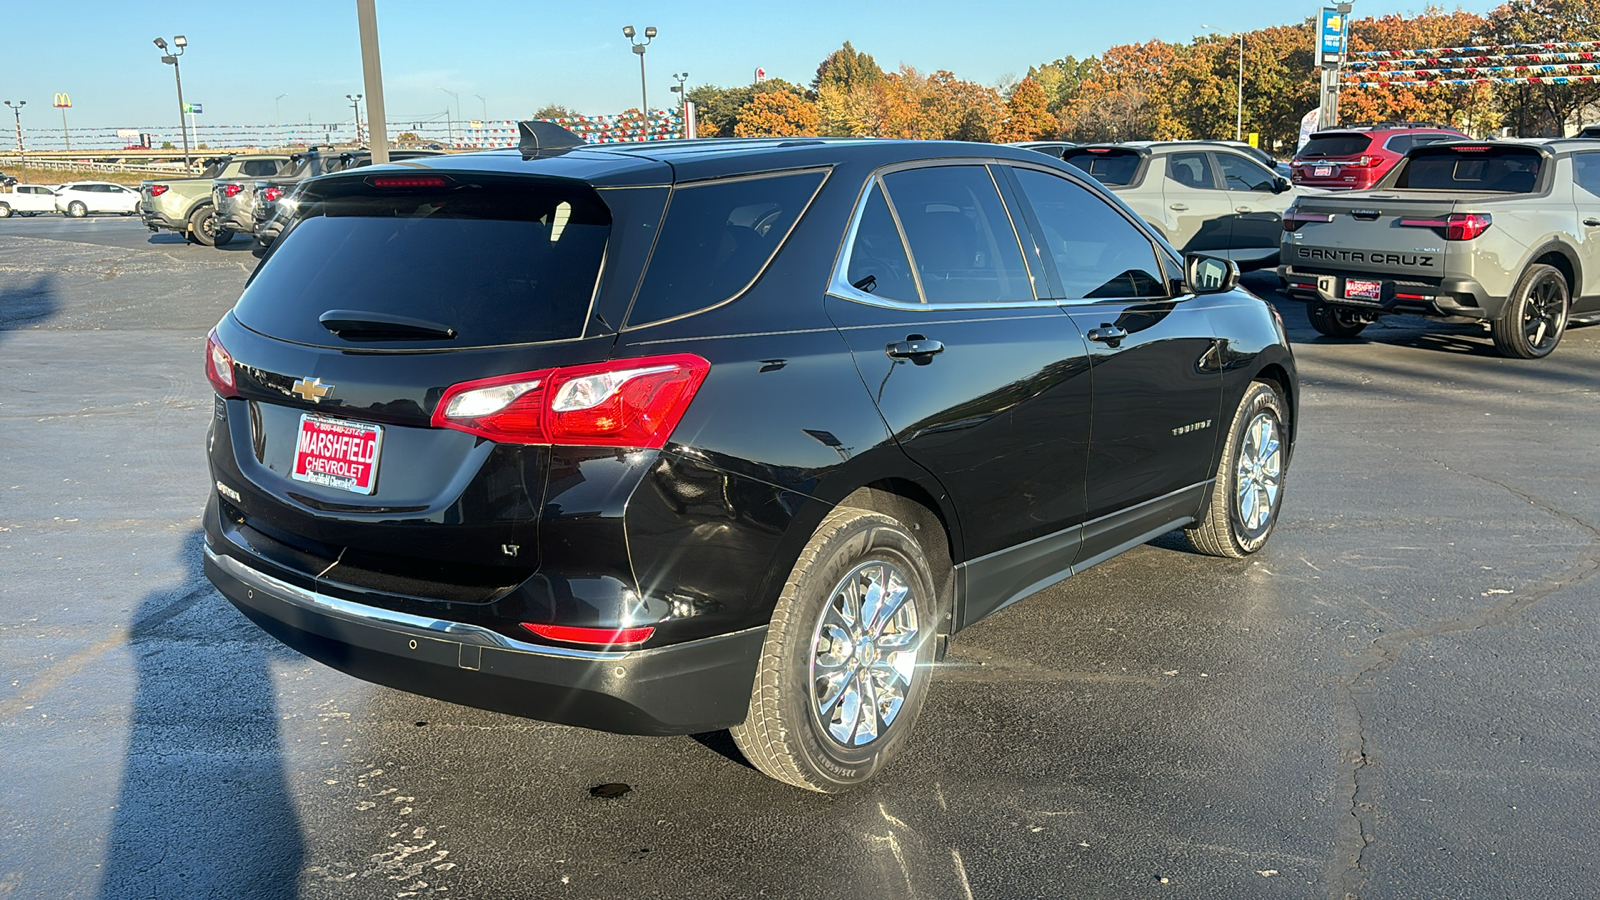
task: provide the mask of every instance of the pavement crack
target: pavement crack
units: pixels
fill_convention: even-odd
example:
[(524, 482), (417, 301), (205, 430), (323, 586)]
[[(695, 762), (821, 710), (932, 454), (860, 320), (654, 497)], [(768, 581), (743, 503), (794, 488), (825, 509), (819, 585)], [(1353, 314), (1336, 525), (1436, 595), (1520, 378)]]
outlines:
[[(1342, 794), (1348, 798), (1349, 817), (1337, 838), (1336, 858), (1344, 866), (1332, 883), (1334, 900), (1358, 900), (1368, 875), (1364, 865), (1364, 850), (1376, 840), (1375, 805), (1362, 799), (1363, 776), (1371, 765), (1364, 696), (1372, 690), (1379, 676), (1393, 666), (1413, 643), (1426, 639), (1502, 626), (1520, 613), (1560, 591), (1592, 579), (1600, 570), (1600, 527), (1533, 494), (1488, 476), (1455, 468), (1444, 461), (1424, 454), (1413, 454), (1453, 475), (1474, 479), (1497, 488), (1587, 535), (1591, 543), (1565, 571), (1529, 585), (1520, 585), (1508, 594), (1493, 594), (1496, 601), (1465, 616), (1430, 622), (1378, 635), (1366, 651), (1369, 662), (1344, 684), (1345, 707), (1339, 714), (1341, 733), (1353, 735), (1354, 741), (1340, 750), (1340, 763), (1347, 767), (1341, 778)], [(1368, 441), (1391, 451), (1404, 454), (1404, 449)]]

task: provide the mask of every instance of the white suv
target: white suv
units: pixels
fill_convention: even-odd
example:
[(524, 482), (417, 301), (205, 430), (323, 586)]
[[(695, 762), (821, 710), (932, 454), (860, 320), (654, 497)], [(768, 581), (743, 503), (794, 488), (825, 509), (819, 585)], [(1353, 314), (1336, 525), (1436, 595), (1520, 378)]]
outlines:
[(136, 213), (140, 195), (138, 191), (123, 185), (109, 182), (84, 181), (64, 184), (57, 190), (55, 198), (55, 209), (70, 217), (82, 217), (91, 213), (106, 213), (131, 214)]
[(30, 216), (43, 212), (53, 212), (57, 209), (55, 205), (54, 186), (24, 184), (14, 186), (10, 192), (0, 192), (0, 218), (5, 218), (15, 214)]

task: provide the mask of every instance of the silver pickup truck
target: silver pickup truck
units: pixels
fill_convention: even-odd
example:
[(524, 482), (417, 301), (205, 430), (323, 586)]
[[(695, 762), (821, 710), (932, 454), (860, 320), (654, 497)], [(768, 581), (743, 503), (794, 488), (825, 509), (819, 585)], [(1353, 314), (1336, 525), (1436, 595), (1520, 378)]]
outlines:
[(1311, 324), (1325, 335), (1350, 338), (1381, 316), (1397, 313), (1487, 321), (1496, 347), (1504, 356), (1539, 359), (1555, 349), (1569, 321), (1600, 317), (1600, 142), (1556, 139), (1548, 142), (1458, 141), (1416, 147), (1371, 191), (1303, 197), (1285, 213), (1280, 272), (1290, 294), (1305, 299)]

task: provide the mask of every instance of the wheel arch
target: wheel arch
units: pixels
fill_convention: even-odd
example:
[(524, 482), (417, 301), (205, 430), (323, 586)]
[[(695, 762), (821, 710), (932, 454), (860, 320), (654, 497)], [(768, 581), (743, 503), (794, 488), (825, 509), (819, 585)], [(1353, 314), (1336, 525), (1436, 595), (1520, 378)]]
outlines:
[(1298, 431), (1298, 398), (1293, 388), (1294, 383), (1287, 369), (1280, 362), (1271, 362), (1262, 367), (1255, 375), (1253, 380), (1268, 382), (1276, 388), (1285, 405), (1289, 420), (1286, 424), (1289, 440), (1289, 457), (1292, 461), (1293, 449)]
[(878, 480), (858, 488), (843, 499), (838, 505), (868, 509), (888, 515), (905, 525), (927, 554), (935, 584), (938, 633), (944, 635), (953, 633), (955, 626), (955, 559), (958, 553), (957, 534), (953, 526), (953, 510), (948, 512), (923, 485), (906, 478), (890, 477)]
[(1517, 275), (1518, 282), (1529, 267), (1539, 264), (1551, 265), (1561, 272), (1568, 284), (1569, 297), (1579, 296), (1582, 291), (1582, 265), (1577, 253), (1567, 244), (1559, 240), (1552, 239), (1541, 245), (1529, 254), (1528, 260)]

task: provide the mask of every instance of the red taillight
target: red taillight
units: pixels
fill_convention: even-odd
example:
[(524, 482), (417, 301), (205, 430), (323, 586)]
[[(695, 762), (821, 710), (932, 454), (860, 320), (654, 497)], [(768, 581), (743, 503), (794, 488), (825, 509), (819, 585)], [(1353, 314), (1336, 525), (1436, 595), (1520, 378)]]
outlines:
[(1297, 230), (1301, 225), (1309, 223), (1327, 223), (1333, 221), (1333, 216), (1329, 214), (1306, 213), (1291, 209), (1286, 211), (1282, 217), (1282, 227), (1285, 232), (1292, 232)]
[(368, 183), (374, 187), (387, 188), (438, 188), (447, 186), (451, 181), (448, 177), (437, 175), (374, 175), (367, 179)]
[(705, 359), (689, 354), (676, 354), (521, 373), (460, 383), (446, 390), (432, 415), (433, 426), (464, 431), (499, 443), (605, 446), (657, 449), (663, 446), (685, 412), (711, 367)]
[(242, 185), (235, 183), (231, 183), (223, 186), (222, 191), (223, 196), (230, 198), (239, 194), (243, 189)]
[(570, 643), (604, 646), (633, 645), (645, 642), (653, 633), (654, 627), (600, 628), (521, 623), (524, 628), (543, 638)]
[(1487, 214), (1452, 214), (1444, 218), (1422, 218), (1406, 217), (1399, 220), (1399, 226), (1428, 228), (1436, 231), (1443, 230), (1446, 241), (1470, 241), (1484, 233), (1492, 223), (1492, 217)]
[(265, 202), (275, 202), (282, 197), (284, 192), (282, 188), (276, 187), (266, 187), (263, 192), (263, 198)]
[(1343, 163), (1341, 164), (1347, 167), (1351, 167), (1362, 168), (1374, 166), (1379, 163), (1381, 158), (1364, 155), (1355, 160)]
[(224, 398), (232, 398), (240, 396), (237, 390), (231, 355), (221, 344), (214, 329), (208, 335), (206, 345), (206, 375), (218, 395)]
[(149, 191), (151, 197), (158, 197), (165, 193), (169, 188), (167, 185), (157, 184), (150, 186)]

